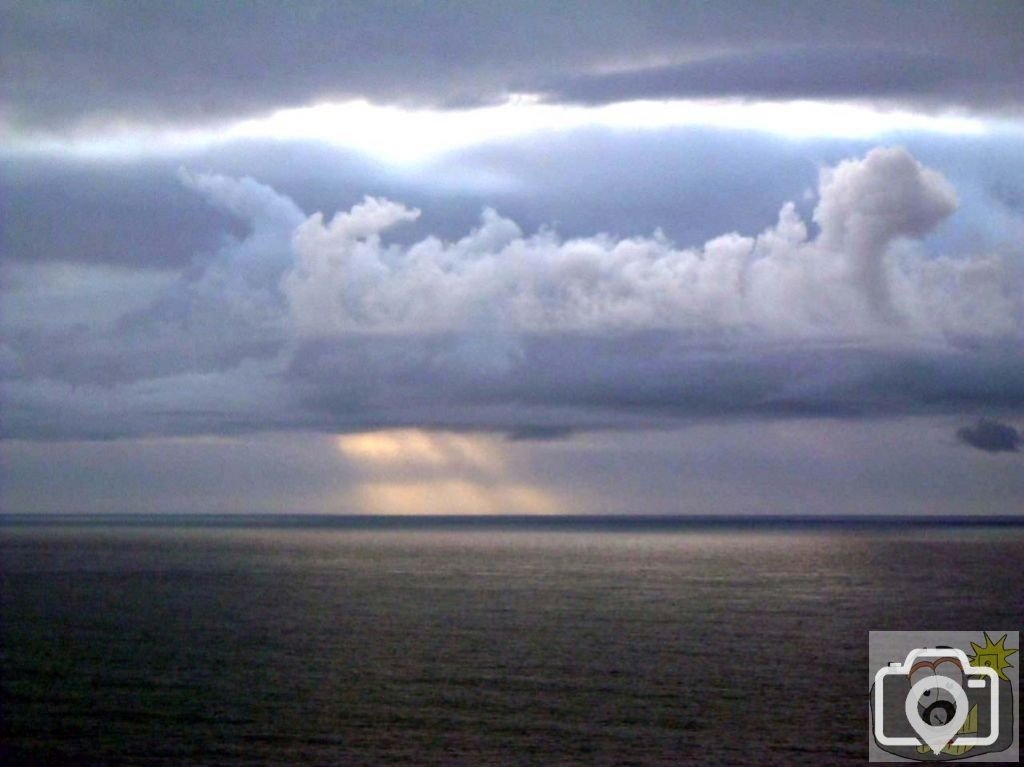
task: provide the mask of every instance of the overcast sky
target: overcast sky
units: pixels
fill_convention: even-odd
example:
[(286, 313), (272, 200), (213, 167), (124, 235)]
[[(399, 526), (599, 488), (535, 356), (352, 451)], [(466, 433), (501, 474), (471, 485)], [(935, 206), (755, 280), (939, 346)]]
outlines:
[(1024, 10), (1020, 3), (229, 3), (3, 2), (0, 20), (0, 206), (0, 499), (4, 512), (77, 512), (1006, 514), (1024, 511)]

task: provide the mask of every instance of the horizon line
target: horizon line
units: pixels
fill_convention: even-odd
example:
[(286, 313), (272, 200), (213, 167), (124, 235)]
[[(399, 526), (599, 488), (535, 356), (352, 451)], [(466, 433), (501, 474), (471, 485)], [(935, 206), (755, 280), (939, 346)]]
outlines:
[(213, 512), (115, 512), (103, 513), (81, 512), (32, 512), (10, 513), (0, 512), (0, 527), (58, 524), (86, 525), (117, 524), (128, 526), (188, 525), (234, 527), (254, 526), (272, 527), (276, 526), (339, 527), (351, 526), (384, 527), (420, 526), (450, 527), (467, 526), (490, 527), (505, 525), (546, 527), (597, 526), (659, 526), (664, 527), (702, 525), (712, 526), (749, 525), (887, 525), (1024, 526), (1024, 514), (767, 514), (563, 514), (541, 515), (506, 514), (418, 514)]

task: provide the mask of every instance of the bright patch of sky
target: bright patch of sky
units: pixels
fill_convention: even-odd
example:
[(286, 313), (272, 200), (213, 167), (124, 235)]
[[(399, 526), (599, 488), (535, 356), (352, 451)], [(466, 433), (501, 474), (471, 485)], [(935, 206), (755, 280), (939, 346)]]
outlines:
[(899, 133), (918, 133), (957, 136), (983, 136), (989, 133), (1016, 129), (1013, 123), (1003, 123), (960, 114), (932, 114), (901, 109), (885, 109), (865, 104), (806, 100), (790, 101), (741, 101), (725, 99), (677, 100), (637, 100), (597, 106), (545, 103), (530, 95), (519, 95), (499, 105), (467, 109), (407, 109), (357, 100), (278, 110), (267, 115), (212, 127), (183, 129), (125, 124), (87, 127), (69, 135), (9, 135), (7, 152), (18, 154), (68, 154), (81, 157), (132, 158), (200, 150), (239, 140), (311, 141), (357, 151), (392, 164), (412, 164), (427, 161), (445, 153), (488, 143), (595, 127), (624, 131), (651, 131), (683, 127), (700, 127), (739, 131), (756, 131), (795, 139), (820, 137), (866, 139)]

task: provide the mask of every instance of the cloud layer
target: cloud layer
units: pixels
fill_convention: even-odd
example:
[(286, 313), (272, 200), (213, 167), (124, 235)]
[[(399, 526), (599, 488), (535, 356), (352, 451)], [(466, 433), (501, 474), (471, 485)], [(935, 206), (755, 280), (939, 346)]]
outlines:
[(550, 85), (549, 97), (553, 99), (598, 103), (632, 99), (657, 99), (738, 96), (747, 98), (792, 99), (854, 99), (873, 98), (885, 101), (941, 105), (971, 103), (989, 108), (1020, 97), (1011, 69), (993, 68), (988, 57), (952, 57), (947, 49), (904, 48), (869, 45), (863, 47), (796, 45), (772, 49), (747, 52), (737, 51), (677, 64), (642, 67), (608, 73), (580, 75)]
[(915, 100), (945, 107), (962, 105), (1019, 110), (1022, 101), (1018, 62), (1024, 54), (1024, 11), (1015, 3), (797, 3), (781, 9), (753, 1), (719, 4), (635, 3), (601, 0), (582, 14), (572, 6), (527, 2), (475, 5), (387, 3), (273, 4), (183, 2), (157, 5), (110, 2), (44, 3), (13, 0), (2, 5), (4, 76), (1, 94), (7, 118), (16, 125), (61, 130), (74, 123), (105, 121), (201, 122), (248, 115), (325, 99), (368, 98), (377, 102), (444, 105), (494, 102), (513, 92), (546, 91), (593, 101), (668, 95), (700, 95), (779, 98), (832, 96)]
[(4, 436), (56, 438), (306, 429), (353, 431), (391, 426), (504, 431), (516, 438), (561, 436), (580, 429), (653, 427), (678, 418), (970, 411), (985, 406), (1016, 412), (1024, 408), (1024, 374), (1019, 363), (1024, 305), (1019, 261), (982, 253), (955, 258), (930, 256), (919, 241), (952, 214), (958, 201), (950, 182), (900, 148), (881, 148), (822, 170), (812, 220), (802, 220), (793, 204), (784, 204), (776, 224), (755, 237), (729, 233), (696, 248), (680, 248), (663, 235), (623, 238), (601, 235), (564, 239), (549, 229), (528, 235), (513, 221), (486, 209), (477, 228), (454, 241), (432, 236), (405, 243), (391, 239), (392, 229), (416, 221), (420, 211), (373, 196), (330, 218), (306, 214), (290, 199), (251, 179), (182, 172), (183, 183), (211, 204), (244, 222), (249, 232), (198, 258), (172, 285), (103, 321), (87, 306), (76, 325), (42, 328), (6, 323), (3, 366)]

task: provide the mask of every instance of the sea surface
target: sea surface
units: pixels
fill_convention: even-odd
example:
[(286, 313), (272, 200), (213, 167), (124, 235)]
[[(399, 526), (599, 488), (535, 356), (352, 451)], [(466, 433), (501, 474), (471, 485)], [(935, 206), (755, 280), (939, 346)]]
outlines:
[(952, 524), (890, 520), (857, 523), (736, 520), (416, 520), (288, 517), (30, 518), (0, 517), (0, 762), (6, 765), (490, 765), (863, 764), (866, 760), (868, 630), (1018, 628), (1024, 609), (1024, 523)]

